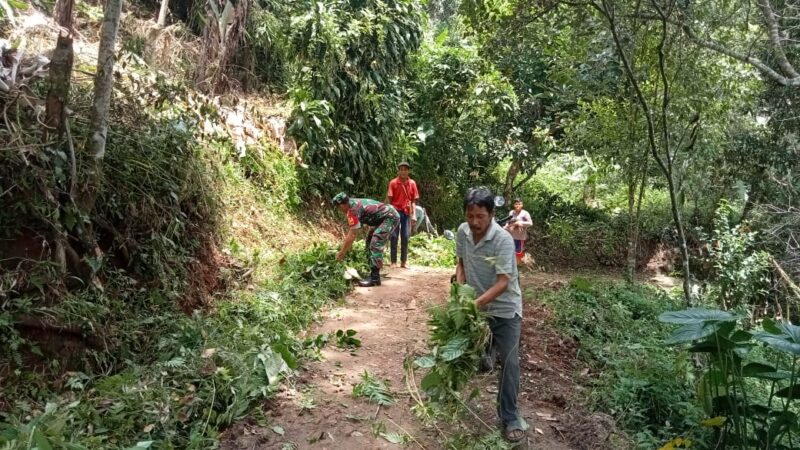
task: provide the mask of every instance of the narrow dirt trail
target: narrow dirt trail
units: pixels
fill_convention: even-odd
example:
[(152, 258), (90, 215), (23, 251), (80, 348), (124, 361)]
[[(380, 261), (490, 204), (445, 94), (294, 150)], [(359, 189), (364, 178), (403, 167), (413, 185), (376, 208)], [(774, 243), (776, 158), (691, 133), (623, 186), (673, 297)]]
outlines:
[[(336, 348), (334, 337), (322, 351), (323, 360), (306, 363), (304, 367), (266, 408), (269, 424), (260, 427), (253, 421), (237, 424), (225, 433), (222, 449), (232, 450), (255, 449), (398, 449), (404, 445), (391, 443), (373, 432), (377, 425), (387, 432), (408, 433), (417, 441), (405, 444), (406, 448), (442, 449), (441, 437), (436, 430), (425, 428), (410, 410), (414, 403), (406, 389), (403, 362), (406, 357), (420, 355), (426, 352), (428, 307), (445, 301), (449, 291), (450, 271), (418, 267), (407, 269), (393, 269), (381, 287), (354, 290), (343, 304), (326, 312), (322, 323), (309, 330), (309, 336), (351, 329), (357, 331), (363, 347), (352, 351)], [(570, 446), (563, 435), (566, 430), (560, 428), (572, 389), (572, 364), (564, 359), (574, 358), (574, 348), (554, 335), (538, 335), (538, 329), (543, 319), (535, 302), (526, 297), (525, 310), (526, 317), (521, 346), (522, 384), (520, 392), (520, 410), (531, 425), (526, 442), (519, 448), (562, 450), (582, 447)], [(377, 378), (387, 380), (396, 400), (396, 404), (379, 408), (365, 399), (352, 397), (353, 385), (359, 382), (365, 370)], [(472, 406), (483, 422), (495, 425), (494, 400), (496, 389), (496, 374), (477, 377), (474, 383), (482, 393)], [(465, 423), (470, 431), (481, 431), (483, 425), (473, 418)], [(560, 361), (551, 365), (549, 353)]]

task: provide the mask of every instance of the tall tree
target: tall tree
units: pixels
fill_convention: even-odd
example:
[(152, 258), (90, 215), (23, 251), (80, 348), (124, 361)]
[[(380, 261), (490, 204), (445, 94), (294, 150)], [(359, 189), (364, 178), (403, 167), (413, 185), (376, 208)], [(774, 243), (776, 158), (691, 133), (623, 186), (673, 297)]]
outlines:
[[(94, 83), (94, 93), (90, 116), (89, 162), (87, 183), (77, 203), (87, 217), (91, 217), (96, 201), (96, 193), (102, 178), (102, 166), (106, 148), (110, 107), (113, 91), (113, 75), (115, 59), (115, 47), (122, 9), (123, 0), (106, 0), (103, 21), (101, 26), (97, 68)], [(100, 258), (102, 253), (97, 244), (91, 222), (79, 226), (78, 232), (84, 248), (96, 258)], [(93, 273), (90, 273), (91, 281), (96, 287), (100, 287), (100, 282)]]
[(658, 61), (658, 87), (660, 99), (660, 105), (649, 100), (643, 90), (641, 82), (634, 72), (630, 60), (629, 51), (623, 43), (620, 33), (617, 4), (612, 0), (591, 0), (591, 4), (608, 22), (618, 56), (622, 62), (627, 78), (633, 89), (645, 117), (647, 133), (647, 141), (651, 154), (666, 179), (670, 198), (671, 210), (678, 236), (683, 268), (683, 284), (684, 298), (687, 306), (692, 306), (690, 258), (679, 198), (679, 189), (676, 184), (677, 172), (676, 159), (681, 152), (685, 152), (693, 147), (696, 141), (699, 127), (699, 116), (695, 116), (686, 124), (678, 142), (673, 142), (672, 135), (675, 131), (671, 129), (671, 77), (668, 66), (668, 50), (671, 46), (671, 36), (667, 27), (669, 17), (674, 13), (676, 2), (668, 0), (663, 5), (656, 0), (649, 1), (662, 19), (661, 23), (659, 41), (657, 45)]
[(292, 98), (295, 106), (289, 132), (300, 141), (304, 161), (310, 166), (306, 174), (309, 188), (321, 191), (339, 189), (346, 185), (356, 185), (352, 189), (366, 191), (379, 184), (383, 190), (382, 169), (391, 165), (392, 161), (408, 153), (412, 149), (404, 129), (408, 108), (404, 96), (403, 85), (410, 57), (418, 49), (422, 36), (420, 2), (413, 0), (366, 0), (360, 1), (327, 0), (302, 2), (305, 7), (291, 21), (291, 47), (302, 69), (297, 71)]

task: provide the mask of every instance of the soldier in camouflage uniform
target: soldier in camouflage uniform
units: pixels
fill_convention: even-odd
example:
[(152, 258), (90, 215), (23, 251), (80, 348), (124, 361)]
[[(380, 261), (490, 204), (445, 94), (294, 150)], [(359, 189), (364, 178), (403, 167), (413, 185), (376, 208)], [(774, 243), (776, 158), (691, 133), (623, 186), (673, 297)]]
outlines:
[(370, 279), (359, 282), (360, 287), (380, 286), (380, 270), (383, 265), (383, 259), (385, 244), (399, 223), (400, 216), (394, 207), (371, 199), (355, 198), (349, 198), (346, 193), (342, 192), (334, 196), (332, 201), (341, 211), (347, 214), (348, 222), (350, 229), (337, 256), (338, 261), (342, 261), (354, 242), (357, 230), (363, 225), (371, 226), (366, 238), (368, 256), (371, 270)]

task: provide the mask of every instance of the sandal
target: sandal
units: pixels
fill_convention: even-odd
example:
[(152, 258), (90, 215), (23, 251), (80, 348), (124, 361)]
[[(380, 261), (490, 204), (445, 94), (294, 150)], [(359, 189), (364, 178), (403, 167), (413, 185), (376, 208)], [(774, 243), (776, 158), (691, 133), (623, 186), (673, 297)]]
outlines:
[(504, 434), (506, 440), (512, 443), (516, 443), (521, 441), (525, 436), (526, 432), (520, 428), (507, 428)]

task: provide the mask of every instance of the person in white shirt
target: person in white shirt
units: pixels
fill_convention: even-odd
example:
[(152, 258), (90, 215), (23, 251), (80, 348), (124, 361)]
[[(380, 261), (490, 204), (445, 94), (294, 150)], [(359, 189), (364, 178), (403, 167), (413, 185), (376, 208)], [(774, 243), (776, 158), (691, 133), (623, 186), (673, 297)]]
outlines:
[(514, 209), (510, 214), (511, 218), (504, 228), (513, 236), (517, 262), (520, 262), (524, 256), (524, 245), (527, 238), (527, 230), (533, 223), (530, 215), (527, 211), (523, 209), (523, 203), (521, 198), (516, 198), (514, 204)]

